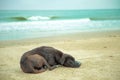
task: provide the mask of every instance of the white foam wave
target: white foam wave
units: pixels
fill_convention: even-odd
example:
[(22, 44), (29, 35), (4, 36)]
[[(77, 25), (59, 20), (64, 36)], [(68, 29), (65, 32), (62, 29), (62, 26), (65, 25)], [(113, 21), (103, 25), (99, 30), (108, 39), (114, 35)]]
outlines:
[(30, 16), (32, 17), (28, 17), (27, 19), (33, 21), (46, 20), (52, 19), (50, 17), (40, 16)]
[(80, 21), (87, 22), (87, 21), (91, 21), (90, 18), (83, 18), (81, 19), (80, 20)]
[(26, 22), (16, 22), (2, 23), (0, 25), (0, 31), (7, 31), (22, 30), (35, 30), (33, 29), (37, 30), (36, 29), (43, 31), (59, 30), (76, 29), (75, 28), (76, 26), (76, 28), (88, 26), (88, 24), (90, 21), (87, 17), (86, 19), (82, 19), (70, 20), (57, 20), (53, 21), (55, 20), (51, 21), (40, 21)]

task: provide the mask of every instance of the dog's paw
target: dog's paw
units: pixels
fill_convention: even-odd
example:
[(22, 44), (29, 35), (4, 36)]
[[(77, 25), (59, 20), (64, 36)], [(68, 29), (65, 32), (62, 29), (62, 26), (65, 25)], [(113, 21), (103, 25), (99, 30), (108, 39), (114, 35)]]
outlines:
[(61, 65), (56, 65), (57, 68), (63, 66)]
[(45, 65), (42, 67), (45, 69), (49, 68)]

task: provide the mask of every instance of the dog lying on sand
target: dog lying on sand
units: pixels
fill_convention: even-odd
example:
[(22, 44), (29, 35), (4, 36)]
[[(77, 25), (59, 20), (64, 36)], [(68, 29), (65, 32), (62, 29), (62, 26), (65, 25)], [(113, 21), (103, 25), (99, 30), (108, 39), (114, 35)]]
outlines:
[(66, 54), (62, 52), (61, 51), (56, 49), (52, 47), (44, 46), (40, 46), (42, 47), (38, 47), (29, 51), (25, 52), (21, 58), (20, 62), (21, 70), (22, 68), (23, 72), (28, 73), (39, 73), (43, 72), (47, 70), (47, 68), (50, 70), (52, 70), (56, 68), (61, 65), (62, 66), (76, 68), (80, 67), (81, 64), (77, 61), (75, 61), (75, 58), (68, 54)]

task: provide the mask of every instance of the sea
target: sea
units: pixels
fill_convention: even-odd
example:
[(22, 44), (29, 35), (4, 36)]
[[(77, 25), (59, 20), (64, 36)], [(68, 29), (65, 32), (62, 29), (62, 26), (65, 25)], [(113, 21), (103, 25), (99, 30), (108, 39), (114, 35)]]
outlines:
[(0, 10), (0, 41), (11, 40), (19, 40), (24, 39), (37, 38), (54, 36), (66, 34), (81, 32), (85, 32), (100, 31), (118, 30), (120, 30), (120, 9), (103, 9), (101, 10)]

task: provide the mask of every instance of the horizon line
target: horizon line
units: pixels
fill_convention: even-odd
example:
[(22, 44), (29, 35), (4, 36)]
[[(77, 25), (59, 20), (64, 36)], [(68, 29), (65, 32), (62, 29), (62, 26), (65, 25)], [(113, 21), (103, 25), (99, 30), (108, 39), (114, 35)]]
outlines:
[(110, 8), (106, 9), (0, 9), (1, 10), (119, 10), (120, 8), (114, 8), (108, 9)]

